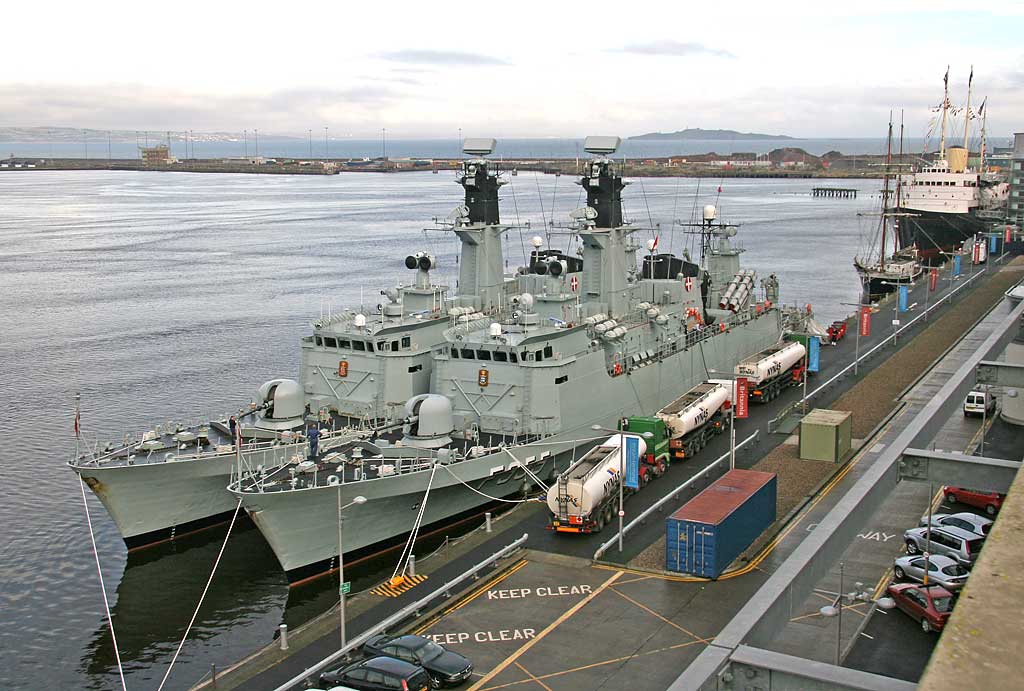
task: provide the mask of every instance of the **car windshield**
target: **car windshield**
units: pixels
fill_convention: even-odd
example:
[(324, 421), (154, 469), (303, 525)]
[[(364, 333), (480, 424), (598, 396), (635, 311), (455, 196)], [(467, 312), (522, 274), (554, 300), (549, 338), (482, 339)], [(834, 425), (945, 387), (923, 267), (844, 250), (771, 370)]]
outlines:
[(441, 646), (436, 643), (430, 641), (415, 651), (416, 656), (422, 663), (433, 659), (443, 654), (444, 650)]
[(941, 571), (945, 575), (957, 577), (967, 575), (968, 572), (965, 569), (958, 565), (955, 564), (944, 567)]
[(952, 605), (952, 597), (944, 596), (933, 598), (932, 603), (936, 611), (940, 613), (945, 613), (951, 611)]

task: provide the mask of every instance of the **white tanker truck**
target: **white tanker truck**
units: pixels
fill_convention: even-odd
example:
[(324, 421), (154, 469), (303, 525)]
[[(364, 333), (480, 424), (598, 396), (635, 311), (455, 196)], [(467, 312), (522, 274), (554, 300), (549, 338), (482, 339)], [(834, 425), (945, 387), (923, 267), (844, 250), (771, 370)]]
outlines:
[(739, 377), (745, 377), (749, 383), (749, 400), (765, 403), (776, 397), (785, 387), (800, 383), (804, 367), (803, 363), (807, 350), (800, 342), (785, 342), (776, 344), (742, 361), (735, 366), (734, 373)]
[(657, 413), (657, 417), (661, 419), (668, 431), (671, 458), (680, 460), (693, 455), (700, 451), (713, 436), (728, 428), (729, 421), (726, 417), (732, 398), (729, 388), (719, 382), (704, 382), (687, 392)]
[[(624, 446), (623, 434), (616, 434), (592, 449), (558, 477), (557, 481), (548, 488), (547, 503), (553, 517), (548, 527), (561, 532), (599, 532), (611, 521), (615, 511), (615, 500), (618, 495), (619, 475), (624, 467), (624, 460), (619, 460)], [(647, 445), (643, 438), (638, 438), (641, 459), (646, 455)]]
[[(729, 388), (721, 383), (707, 382), (698, 385), (665, 407), (652, 417), (624, 417), (619, 428), (630, 432), (624, 436), (637, 436), (650, 432), (649, 438), (639, 438), (640, 456), (639, 485), (641, 490), (652, 479), (664, 474), (671, 459), (681, 459), (694, 455), (715, 435), (728, 428), (726, 413), (731, 398)], [(560, 532), (583, 533), (600, 532), (617, 513), (622, 435), (616, 434), (595, 447), (558, 477), (547, 493), (547, 504), (552, 516), (547, 528)], [(628, 495), (637, 490), (626, 489)]]

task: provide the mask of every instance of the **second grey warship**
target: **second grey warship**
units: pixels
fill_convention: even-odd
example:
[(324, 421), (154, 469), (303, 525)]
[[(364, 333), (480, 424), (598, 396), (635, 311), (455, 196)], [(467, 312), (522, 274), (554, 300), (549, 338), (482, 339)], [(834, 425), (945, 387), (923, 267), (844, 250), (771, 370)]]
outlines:
[[(414, 335), (402, 347), (423, 357), (423, 372), (429, 371), (429, 391), (385, 402), (372, 436), (340, 446), (303, 471), (291, 464), (276, 470), (251, 469), (229, 487), (263, 533), (293, 584), (338, 567), (339, 545), (336, 527), (342, 505), (360, 504), (345, 514), (344, 554), (365, 553), (494, 502), (506, 501), (547, 484), (604, 435), (591, 427), (613, 425), (624, 415), (649, 415), (717, 372), (730, 372), (738, 361), (780, 341), (785, 331), (800, 329), (806, 313), (779, 308), (777, 280), (762, 281), (760, 290), (730, 291), (739, 281), (755, 287), (753, 271), (740, 269), (740, 248), (733, 245), (736, 227), (717, 224), (713, 207), (705, 209), (699, 264), (671, 254), (655, 254), (653, 237), (638, 267), (638, 227), (623, 220), (621, 193), (626, 184), (610, 158), (619, 144), (618, 137), (589, 137), (584, 148), (592, 157), (579, 181), (586, 194), (586, 206), (571, 212), (571, 233), (581, 241), (581, 257), (558, 249), (541, 249), (542, 240), (535, 237), (529, 265), (506, 275), (501, 238), (511, 228), (500, 221), (498, 190), (505, 180), (486, 156), (493, 151), (494, 140), (467, 140), (459, 180), (466, 200), (439, 230), (454, 233), (462, 244), (455, 295), (432, 294), (422, 316), (446, 320), (442, 342), (423, 342)], [(312, 401), (339, 413), (333, 392), (353, 389), (353, 359), (371, 347), (395, 350), (396, 342), (375, 329), (373, 316), (350, 311), (330, 323), (320, 323), (304, 345), (304, 362), (322, 362), (305, 383)], [(433, 264), (427, 254), (413, 263), (425, 274)]]

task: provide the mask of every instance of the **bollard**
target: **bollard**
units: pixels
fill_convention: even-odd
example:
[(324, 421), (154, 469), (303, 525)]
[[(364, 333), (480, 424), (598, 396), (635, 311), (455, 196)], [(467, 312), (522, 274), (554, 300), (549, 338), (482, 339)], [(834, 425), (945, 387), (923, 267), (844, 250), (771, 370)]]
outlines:
[(287, 624), (281, 624), (279, 627), (280, 636), (279, 637), (280, 643), (280, 647), (281, 651), (289, 649), (287, 638), (287, 634), (288, 628)]
[(216, 665), (213, 663), (211, 663), (211, 684), (213, 688), (217, 688), (217, 674)]
[(491, 534), (492, 530), (492, 526), (491, 522), (492, 518), (492, 514), (490, 512), (486, 512), (485, 515), (486, 532)]
[(416, 558), (414, 554), (410, 554), (407, 567), (407, 572), (410, 577), (416, 577)]

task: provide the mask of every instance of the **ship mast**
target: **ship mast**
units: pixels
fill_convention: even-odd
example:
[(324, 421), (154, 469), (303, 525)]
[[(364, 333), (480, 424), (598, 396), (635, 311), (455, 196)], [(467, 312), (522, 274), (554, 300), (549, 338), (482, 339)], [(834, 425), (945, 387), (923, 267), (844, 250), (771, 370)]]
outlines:
[(890, 118), (888, 130), (886, 162), (884, 177), (883, 198), (882, 213), (880, 221), (880, 238), (881, 246), (880, 250), (879, 271), (885, 271), (885, 243), (886, 229), (887, 207), (890, 191), (889, 185), (890, 179), (890, 173), (892, 146), (892, 136), (893, 132), (892, 115), (890, 112)]
[(941, 108), (942, 115), (941, 116), (940, 155), (940, 159), (946, 159), (946, 140), (947, 118), (947, 114), (949, 103), (949, 91), (948, 87), (949, 69), (948, 65), (944, 78), (944, 99)]
[(985, 168), (986, 133), (986, 121), (987, 115), (986, 111), (987, 97), (983, 101), (978, 113), (982, 116), (979, 166), (979, 172), (984, 172)]
[(971, 116), (970, 105), (971, 107), (971, 96), (973, 77), (973, 64), (971, 68), (968, 85), (967, 101), (965, 111), (964, 138), (964, 146), (965, 150), (969, 151), (968, 140), (969, 142), (969, 127)]
[[(897, 167), (897, 171), (902, 171), (902, 167), (904, 155), (904, 115), (901, 109), (901, 120), (899, 144), (899, 153)], [(902, 188), (902, 176), (897, 174), (895, 192), (896, 198), (895, 209), (899, 210), (902, 206), (901, 192)], [(896, 250), (902, 249), (899, 232), (899, 219), (897, 218), (893, 221), (894, 246)]]

